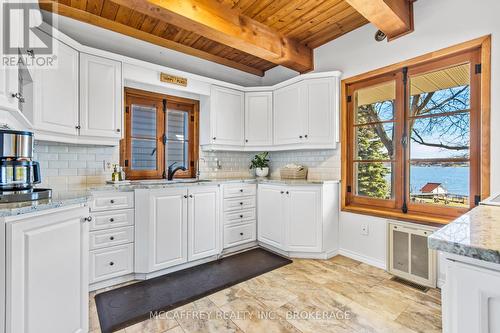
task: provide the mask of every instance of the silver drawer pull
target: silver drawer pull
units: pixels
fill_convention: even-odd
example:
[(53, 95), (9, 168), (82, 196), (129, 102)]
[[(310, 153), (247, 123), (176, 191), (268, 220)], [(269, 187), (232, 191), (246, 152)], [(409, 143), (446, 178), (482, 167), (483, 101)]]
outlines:
[(240, 205), (243, 205), (245, 203), (241, 202), (240, 201)]
[(241, 215), (238, 217), (242, 218), (245, 216)]
[(114, 204), (115, 202), (112, 198), (110, 201), (111, 204)]
[(243, 236), (245, 234), (242, 232), (240, 232), (240, 236)]
[(114, 236), (111, 236), (109, 239), (112, 241), (115, 239)]
[(92, 216), (89, 216), (83, 219), (87, 222), (91, 222), (92, 220)]
[(114, 265), (114, 262), (110, 262), (109, 265), (112, 266)]
[(114, 222), (114, 218), (110, 218), (109, 221), (110, 222)]
[(244, 190), (242, 189), (240, 189), (240, 191), (242, 194)]

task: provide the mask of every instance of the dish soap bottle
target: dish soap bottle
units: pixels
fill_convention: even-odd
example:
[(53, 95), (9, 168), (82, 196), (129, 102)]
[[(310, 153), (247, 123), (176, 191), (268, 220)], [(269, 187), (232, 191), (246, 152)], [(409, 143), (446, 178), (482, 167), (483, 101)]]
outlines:
[(113, 182), (115, 182), (119, 181), (121, 177), (120, 178), (120, 174), (118, 170), (118, 166), (119, 165), (115, 164), (113, 166), (113, 171), (111, 177)]

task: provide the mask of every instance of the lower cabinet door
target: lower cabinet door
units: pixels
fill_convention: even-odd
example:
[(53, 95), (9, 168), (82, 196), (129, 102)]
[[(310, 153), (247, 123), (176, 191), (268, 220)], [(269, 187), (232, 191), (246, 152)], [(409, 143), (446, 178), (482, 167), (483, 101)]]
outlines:
[(188, 228), (188, 260), (190, 261), (205, 258), (219, 253), (219, 235), (220, 231), (219, 210), (219, 187), (209, 187), (189, 188), (188, 197), (189, 197)]
[(88, 331), (88, 224), (83, 222), (83, 217), (88, 216), (88, 208), (61, 209), (33, 216), (7, 224), (7, 289), (6, 333), (71, 333)]
[(171, 189), (161, 189), (149, 191), (148, 213), (145, 215), (150, 217), (144, 221), (145, 217), (141, 212), (140, 206), (136, 207), (136, 226), (140, 227), (141, 220), (148, 223), (147, 238), (146, 245), (149, 249), (145, 255), (149, 263), (149, 272), (167, 268), (173, 266), (187, 262), (187, 208), (188, 204), (187, 191), (185, 188), (177, 189), (173, 188)]
[(287, 222), (286, 227), (286, 242), (288, 251), (309, 252), (320, 252), (322, 248), (321, 189), (319, 186), (308, 187), (309, 186), (288, 187), (286, 193), (286, 218)]
[(471, 332), (484, 333), (500, 333), (500, 272), (452, 260), (446, 259), (446, 280), (442, 292), (443, 333), (467, 333)]
[(258, 241), (273, 246), (280, 249), (285, 249), (285, 219), (283, 205), (286, 193), (282, 187), (273, 185), (259, 185), (258, 190)]

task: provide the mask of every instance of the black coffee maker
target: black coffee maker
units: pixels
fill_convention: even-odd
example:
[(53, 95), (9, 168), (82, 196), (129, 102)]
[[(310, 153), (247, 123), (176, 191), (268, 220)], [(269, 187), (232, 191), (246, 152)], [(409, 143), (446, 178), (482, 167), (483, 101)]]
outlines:
[(47, 189), (36, 189), (32, 186), (41, 182), (40, 167), (38, 162), (32, 160), (33, 156), (33, 133), (28, 131), (19, 131), (7, 129), (0, 129), (0, 203), (36, 200), (50, 197), (51, 191)]

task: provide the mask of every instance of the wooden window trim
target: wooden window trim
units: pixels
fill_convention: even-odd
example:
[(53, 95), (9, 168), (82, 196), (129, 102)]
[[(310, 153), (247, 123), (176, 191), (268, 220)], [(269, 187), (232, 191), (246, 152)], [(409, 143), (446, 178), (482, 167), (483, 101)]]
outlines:
[[(481, 75), (471, 76), (471, 80), (478, 80), (477, 84), (480, 84), (480, 95), (477, 99), (478, 103), (477, 109), (479, 113), (478, 120), (479, 133), (473, 148), (471, 141), (471, 151), (476, 150), (478, 164), (475, 172), (471, 169), (471, 174), (477, 174), (476, 182), (480, 189), (481, 199), (490, 196), (490, 135), (491, 79), (491, 35), (488, 35), (401, 62), (342, 80), (341, 85), (341, 144), (341, 176), (342, 180), (341, 187), (341, 207), (342, 211), (427, 224), (436, 225), (447, 224), (468, 209), (457, 208), (454, 212), (452, 208), (447, 208), (448, 215), (436, 214), (436, 207), (430, 207), (431, 209), (419, 212), (413, 211), (405, 214), (400, 209), (373, 206), (368, 203), (353, 203), (349, 201), (347, 186), (351, 184), (350, 174), (351, 164), (349, 149), (353, 149), (350, 139), (349, 104), (346, 97), (349, 96), (348, 87), (369, 79), (375, 79), (401, 71), (403, 67), (423, 68), (429, 63), (458, 55), (462, 53), (479, 50), (477, 62), (481, 63)], [(397, 133), (394, 138), (400, 137)], [(395, 207), (399, 207), (398, 202)]]
[[(158, 113), (157, 120), (157, 143), (158, 147), (157, 162), (159, 169), (155, 171), (135, 171), (130, 169), (130, 167), (124, 167), (127, 179), (135, 180), (138, 179), (161, 179), (166, 175), (168, 166), (166, 165), (165, 146), (163, 143), (163, 135), (166, 130), (166, 113), (163, 112), (163, 101), (166, 100), (168, 110), (168, 105), (175, 106), (188, 112), (194, 121), (190, 120), (189, 129), (192, 136), (189, 148), (189, 168), (186, 172), (180, 171), (176, 173), (175, 178), (195, 178), (197, 171), (197, 161), (199, 157), (199, 101), (177, 96), (170, 95), (130, 88), (125, 88), (125, 106), (130, 109), (130, 100), (156, 101)], [(131, 161), (131, 132), (130, 123), (131, 112), (125, 112), (124, 131), (124, 137), (120, 142), (120, 162), (123, 167), (125, 164), (125, 159)]]

